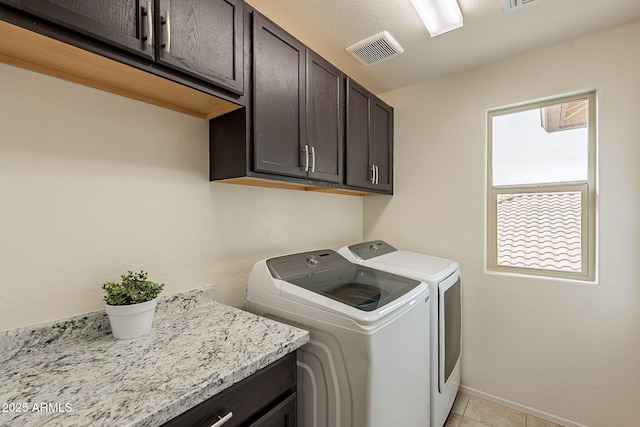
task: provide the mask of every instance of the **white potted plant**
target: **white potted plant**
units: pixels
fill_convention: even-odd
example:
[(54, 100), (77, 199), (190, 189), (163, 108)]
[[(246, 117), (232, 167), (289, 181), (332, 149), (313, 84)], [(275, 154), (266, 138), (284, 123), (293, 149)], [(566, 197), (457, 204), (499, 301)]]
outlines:
[(129, 271), (121, 276), (122, 282), (106, 282), (101, 286), (106, 293), (104, 297), (105, 303), (105, 309), (110, 321), (112, 332), (116, 339), (133, 339), (144, 335), (151, 331), (158, 295), (162, 290), (164, 285), (147, 280), (147, 273), (143, 271), (136, 273)]

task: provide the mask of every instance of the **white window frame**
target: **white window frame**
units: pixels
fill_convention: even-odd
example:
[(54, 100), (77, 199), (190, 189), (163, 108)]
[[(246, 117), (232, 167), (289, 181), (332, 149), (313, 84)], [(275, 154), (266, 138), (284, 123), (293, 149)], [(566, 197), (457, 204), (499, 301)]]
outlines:
[[(597, 160), (597, 150), (596, 93), (593, 91), (569, 96), (559, 97), (537, 102), (531, 102), (511, 107), (494, 109), (487, 111), (487, 163), (488, 167), (487, 172), (487, 267), (490, 271), (586, 281), (596, 281), (596, 234)], [(588, 114), (588, 177), (586, 181), (494, 186), (492, 173), (493, 152), (492, 119), (496, 116), (568, 102), (588, 98), (589, 105)], [(541, 269), (526, 267), (517, 267), (498, 265), (497, 222), (497, 199), (499, 194), (525, 194), (559, 192), (581, 192), (581, 272), (573, 272)]]

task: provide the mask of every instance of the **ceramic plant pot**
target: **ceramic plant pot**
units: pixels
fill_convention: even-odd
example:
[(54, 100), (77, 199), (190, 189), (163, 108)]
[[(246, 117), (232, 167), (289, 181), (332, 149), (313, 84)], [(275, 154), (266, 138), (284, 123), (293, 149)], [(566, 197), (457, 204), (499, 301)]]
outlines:
[(105, 310), (109, 318), (113, 335), (117, 339), (132, 339), (140, 337), (150, 332), (152, 327), (157, 302), (157, 298), (143, 303), (127, 305), (121, 305), (117, 306), (105, 304)]

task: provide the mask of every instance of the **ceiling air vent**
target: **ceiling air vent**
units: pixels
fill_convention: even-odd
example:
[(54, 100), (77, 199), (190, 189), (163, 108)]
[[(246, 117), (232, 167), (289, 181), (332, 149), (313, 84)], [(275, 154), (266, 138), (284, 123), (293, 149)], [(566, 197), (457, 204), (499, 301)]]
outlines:
[(404, 50), (386, 30), (380, 33), (347, 47), (345, 50), (361, 63), (365, 65), (371, 65), (391, 58), (401, 54)]
[(525, 6), (537, 0), (504, 0), (504, 12), (507, 13), (512, 12)]

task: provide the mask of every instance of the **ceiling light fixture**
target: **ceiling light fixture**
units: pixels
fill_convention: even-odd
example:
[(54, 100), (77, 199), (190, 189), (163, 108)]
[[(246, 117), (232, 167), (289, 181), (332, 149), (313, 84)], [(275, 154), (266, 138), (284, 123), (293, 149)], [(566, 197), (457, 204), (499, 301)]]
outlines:
[(433, 37), (458, 28), (462, 27), (463, 23), (463, 17), (459, 6), (457, 0), (410, 0), (431, 36)]

